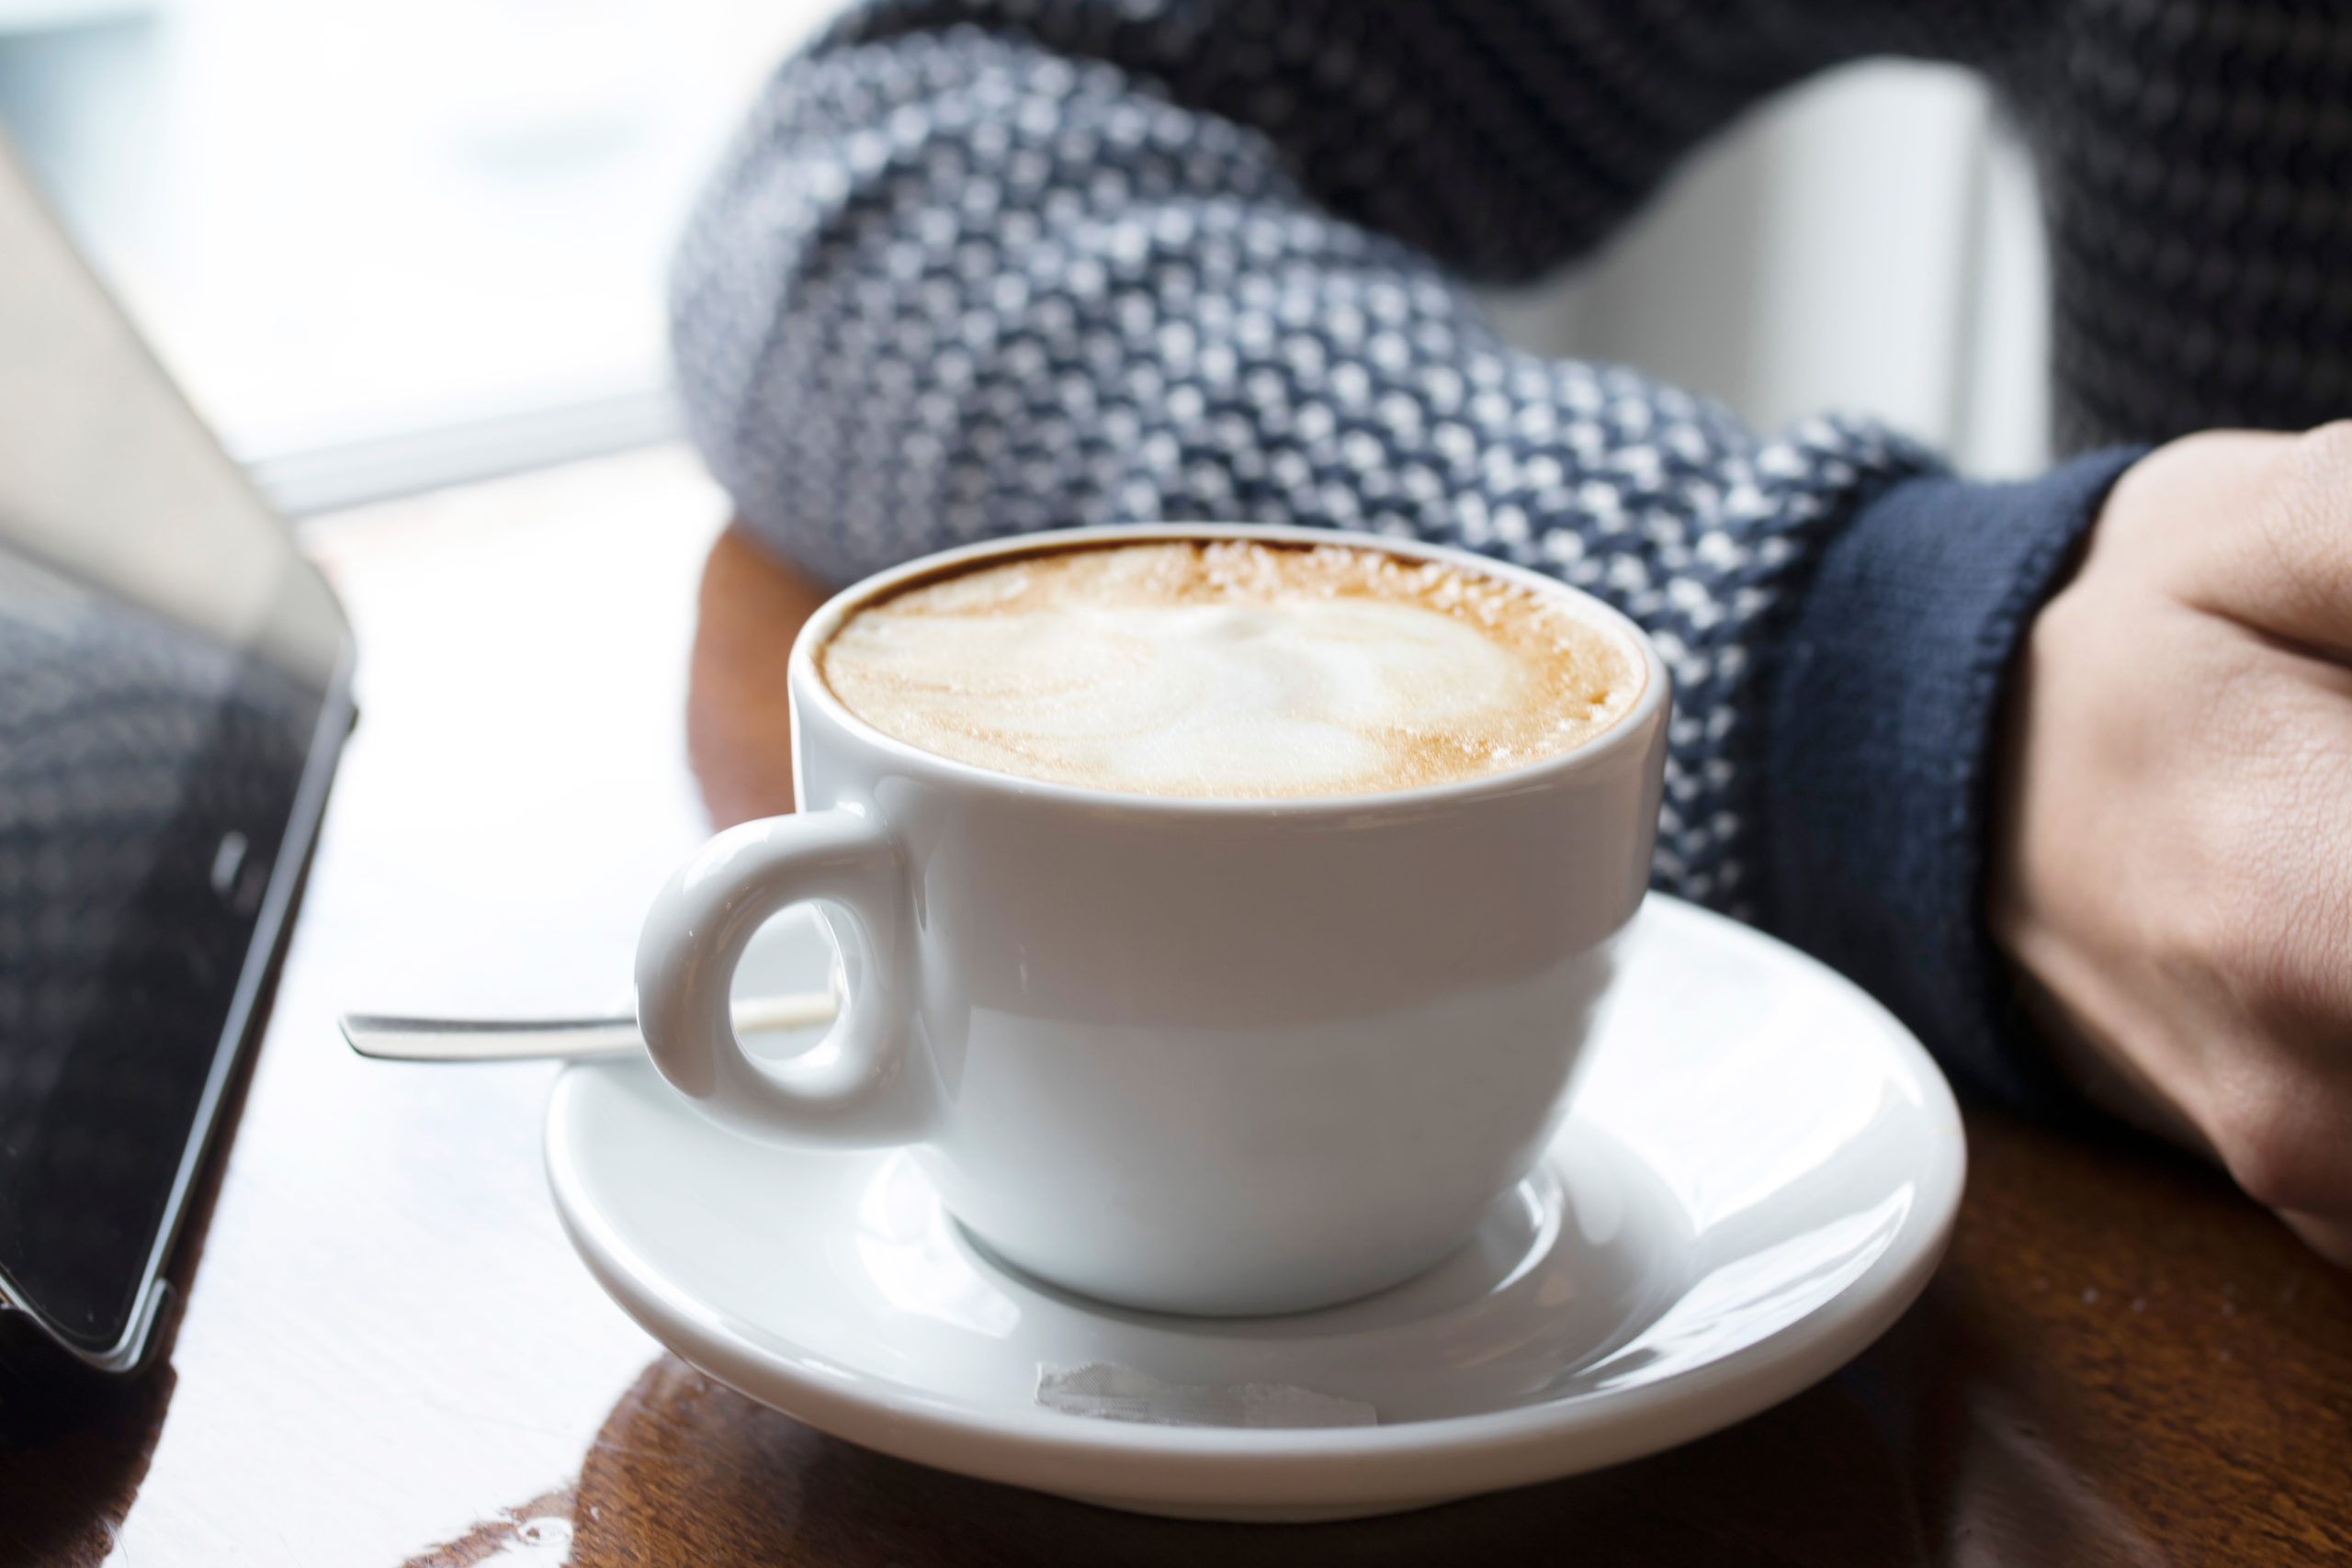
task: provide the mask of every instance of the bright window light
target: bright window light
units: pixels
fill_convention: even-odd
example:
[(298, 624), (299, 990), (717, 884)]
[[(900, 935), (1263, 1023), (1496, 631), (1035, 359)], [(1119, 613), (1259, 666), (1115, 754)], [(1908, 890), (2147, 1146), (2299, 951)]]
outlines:
[(688, 201), (761, 76), (835, 8), (825, 0), (0, 0), (0, 118), (83, 243), (227, 441), (300, 510), (653, 434), (667, 422), (661, 287), (669, 250)]

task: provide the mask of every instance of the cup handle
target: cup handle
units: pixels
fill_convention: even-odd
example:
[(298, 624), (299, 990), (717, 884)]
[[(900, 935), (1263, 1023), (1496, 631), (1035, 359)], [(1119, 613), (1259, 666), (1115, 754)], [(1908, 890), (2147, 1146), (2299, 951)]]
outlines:
[[(639, 1020), (652, 1062), (664, 1078), (712, 1122), (767, 1142), (854, 1147), (916, 1142), (922, 1134), (930, 1100), (909, 1051), (905, 880), (900, 851), (887, 829), (861, 809), (844, 807), (755, 820), (719, 833), (679, 868), (654, 901), (642, 930), (636, 961)], [(760, 1063), (745, 1055), (733, 1029), (729, 989), (738, 964), (758, 926), (788, 905), (822, 900), (835, 910), (848, 982), (841, 1010), (824, 1041), (792, 1061)]]

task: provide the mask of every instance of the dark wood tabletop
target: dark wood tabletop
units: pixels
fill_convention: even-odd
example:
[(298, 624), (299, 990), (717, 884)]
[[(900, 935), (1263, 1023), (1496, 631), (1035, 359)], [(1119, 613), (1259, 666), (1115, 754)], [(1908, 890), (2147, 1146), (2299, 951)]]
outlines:
[(1604, 1472), (1408, 1516), (1328, 1527), (1239, 1527), (1145, 1520), (944, 1474), (852, 1448), (755, 1404), (672, 1359), (602, 1296), (559, 1233), (539, 1171), (539, 1117), (553, 1070), (541, 1066), (403, 1067), (361, 1062), (338, 1043), (331, 1020), (345, 1009), (530, 1011), (606, 1008), (624, 996), (638, 913), (672, 863), (711, 825), (784, 805), (783, 657), (808, 592), (722, 527), (723, 504), (681, 453), (660, 450), (329, 520), (311, 535), (358, 626), (363, 720), (338, 785), (273, 1014), (229, 1142), (175, 1271), (186, 1292), (153, 1374), (98, 1401), (47, 1445), (0, 1453), (0, 1562), (224, 1565), (831, 1565), (1545, 1562), (1867, 1564), (2336, 1563), (2352, 1562), (2352, 1284), (2200, 1166), (2121, 1134), (2042, 1130), (1987, 1110), (1970, 1112), (1972, 1176), (1951, 1254), (1920, 1302), (1884, 1339), (1825, 1384), (1713, 1438)]

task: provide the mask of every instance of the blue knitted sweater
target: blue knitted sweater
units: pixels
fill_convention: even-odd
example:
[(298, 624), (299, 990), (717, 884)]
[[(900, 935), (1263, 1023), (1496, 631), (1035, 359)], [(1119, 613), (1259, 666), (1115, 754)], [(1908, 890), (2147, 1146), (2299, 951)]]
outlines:
[[(2161, 290), (2162, 258), (2134, 250), (2143, 184), (2120, 155), (2174, 134), (2134, 107), (2151, 83), (2248, 92), (2246, 75), (2213, 67), (2256, 35), (2195, 32), (2265, 8), (2192, 0), (2165, 20), (2088, 0), (906, 0), (861, 7), (772, 78), (693, 219), (673, 278), (674, 356), (694, 436), (757, 536), (818, 577), (842, 581), (933, 548), (1026, 529), (1172, 516), (1322, 524), (1447, 542), (1543, 570), (1612, 601), (1652, 631), (1678, 682), (1656, 884), (1766, 926), (1856, 976), (1978, 1088), (2026, 1098), (2042, 1079), (1981, 921), (1989, 750), (2011, 656), (2129, 452), (2081, 457), (2034, 483), (1987, 487), (1951, 478), (1930, 452), (1867, 422), (1823, 418), (1769, 434), (1636, 371), (1519, 353), (1488, 330), (1462, 281), (1537, 276), (1592, 244), (1699, 139), (1755, 98), (1833, 61), (1889, 50), (1972, 61), (2017, 98), (2058, 192), (2059, 404), (2073, 437), (2154, 436), (2204, 414), (2282, 423), (2351, 399), (2324, 354), (2288, 384), (2205, 376), (2209, 400), (2155, 397), (2188, 374), (2100, 337), (2115, 298), (2148, 277), (2143, 319), (2222, 307)], [(2347, 101), (2352, 20), (2336, 21), (2331, 49), (2273, 64), (2262, 93)], [(2318, 187), (2352, 188), (2340, 140), (2298, 166)], [(2168, 153), (2193, 174), (2250, 154), (2191, 139)], [(2272, 310), (2245, 330), (2294, 333)]]

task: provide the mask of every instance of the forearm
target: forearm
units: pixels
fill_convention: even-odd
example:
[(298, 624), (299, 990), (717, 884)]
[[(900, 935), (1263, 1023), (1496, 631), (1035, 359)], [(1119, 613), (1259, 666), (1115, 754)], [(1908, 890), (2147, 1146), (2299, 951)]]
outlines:
[[(1977, 925), (1973, 886), (1926, 915), (1898, 896), (1890, 866), (1856, 865), (1807, 838), (1821, 776), (1878, 799), (1884, 818), (1947, 838), (1977, 830), (1973, 792), (1988, 738), (1973, 718), (1937, 758), (1863, 727), (1799, 769), (1775, 758), (1771, 711), (1792, 687), (1781, 655), (1791, 625), (1834, 626), (1847, 610), (1811, 590), (1827, 547), (1850, 534), (1839, 593), (1882, 571), (1916, 571), (1933, 531), (1870, 525), (1872, 498), (1936, 465), (1922, 452), (1868, 426), (1818, 421), (1768, 440), (1703, 401), (1623, 369), (1540, 360), (1501, 345), (1432, 259), (1321, 209), (1266, 137), (1156, 93), (1119, 70), (1075, 65), (1026, 42), (957, 34), (835, 47), (780, 76), (695, 226), (677, 290), (681, 375), (698, 436), (756, 537), (835, 582), (966, 539), (1056, 525), (1188, 516), (1336, 525), (1453, 543), (1547, 570), (1616, 603), (1654, 632), (1674, 671), (1678, 699), (1657, 876), (1662, 886), (1804, 935), (1883, 917), (1883, 942), (1844, 954), (1866, 984), (1904, 995), (1904, 960)], [(2008, 651), (1989, 618), (1938, 642), (1939, 658), (1965, 649), (1964, 686), (1996, 686)], [(1923, 1032), (1983, 1056), (1981, 1021), (1931, 1017), (1941, 993), (1904, 1010)], [(2035, 601), (2029, 550), (1988, 603), (2007, 613)], [(2018, 525), (2063, 540), (2074, 520), (2038, 513)], [(1899, 634), (1884, 653), (1896, 668), (1912, 653)]]
[(1775, 91), (1838, 62), (1884, 53), (1986, 62), (2050, 18), (2041, 0), (1621, 0), (1466, 6), (1453, 0), (915, 0), (858, 6), (829, 36), (818, 53), (979, 30), (1072, 62), (1114, 69), (1134, 90), (1261, 136), (1317, 209), (1400, 240), (1461, 275), (1490, 280), (1536, 277), (1589, 247), (1649, 196), (1691, 147)]
[(1928, 459), (1873, 428), (1822, 421), (1767, 441), (1709, 404), (1623, 369), (1544, 361), (1498, 344), (1446, 275), (1410, 248), (1317, 210), (1262, 137), (1142, 92), (1128, 78), (997, 39), (922, 37), (822, 54), (782, 78), (699, 224), (680, 274), (680, 364), (702, 442), (758, 536), (820, 577), (842, 581), (966, 538), (1055, 525), (1182, 515), (1327, 524), (1445, 541), (1541, 568), (1613, 601), (1652, 629), (1672, 661), (1680, 698), (1660, 875), (1667, 886), (1735, 908), (1750, 908), (1758, 796), (1755, 688), (1775, 615), (1819, 545), (1868, 493)]

